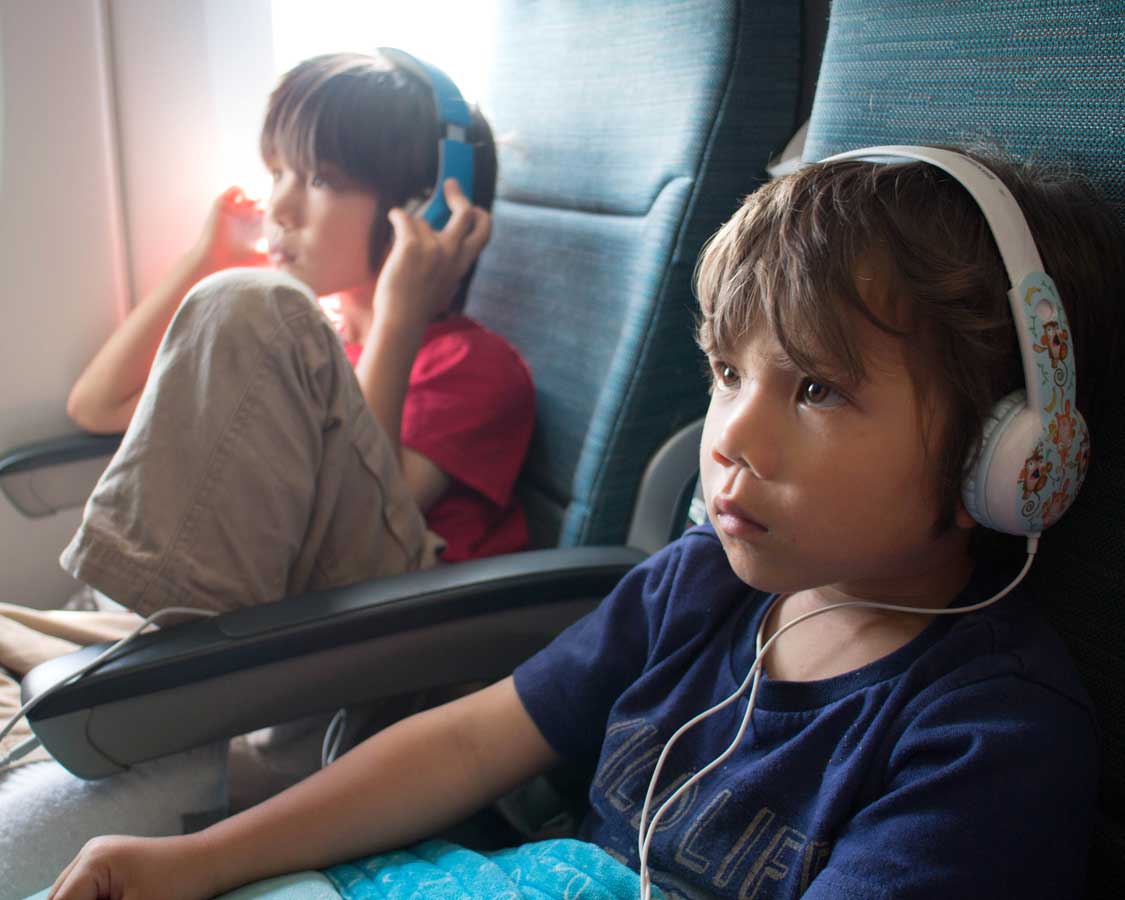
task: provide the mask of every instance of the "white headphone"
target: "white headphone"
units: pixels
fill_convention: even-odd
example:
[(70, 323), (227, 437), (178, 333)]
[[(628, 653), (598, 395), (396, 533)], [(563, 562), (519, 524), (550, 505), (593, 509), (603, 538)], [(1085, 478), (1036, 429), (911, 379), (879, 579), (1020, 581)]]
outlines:
[(1089, 456), (1089, 431), (1076, 403), (1076, 367), (1069, 349), (1070, 334), (1066, 314), (1053, 280), (1045, 273), (1032, 234), (1015, 199), (1000, 179), (976, 160), (954, 151), (928, 147), (895, 145), (864, 148), (828, 157), (824, 162), (861, 159), (894, 164), (914, 160), (930, 163), (954, 177), (976, 201), (990, 228), (1010, 280), (1009, 299), (1021, 351), (1025, 388), (998, 401), (986, 421), (978, 450), (967, 460), (961, 496), (974, 520), (999, 532), (1035, 536), (1055, 522), (1074, 500), (1086, 473)]

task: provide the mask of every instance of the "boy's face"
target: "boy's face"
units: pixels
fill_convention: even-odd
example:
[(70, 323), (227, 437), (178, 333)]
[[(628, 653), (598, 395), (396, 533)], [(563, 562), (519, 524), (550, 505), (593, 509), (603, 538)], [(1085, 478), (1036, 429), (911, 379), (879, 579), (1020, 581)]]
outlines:
[(327, 166), (314, 173), (301, 173), (291, 169), (283, 159), (267, 163), (274, 180), (267, 208), (266, 228), (271, 262), (304, 282), (319, 296), (373, 286), (375, 275), (369, 264), (369, 238), (378, 208), (377, 198), (370, 190), (358, 188), (340, 173)]
[(867, 380), (857, 387), (841, 389), (818, 382), (796, 368), (764, 327), (756, 329), (730, 356), (710, 358), (714, 387), (701, 444), (701, 478), (709, 515), (734, 571), (742, 580), (762, 590), (790, 592), (829, 584), (858, 597), (906, 600), (941, 582), (942, 570), (966, 558), (969, 518), (959, 511), (956, 528), (939, 535), (938, 446), (942, 433), (942, 416), (923, 411), (906, 362), (906, 343), (855, 317), (861, 333)]

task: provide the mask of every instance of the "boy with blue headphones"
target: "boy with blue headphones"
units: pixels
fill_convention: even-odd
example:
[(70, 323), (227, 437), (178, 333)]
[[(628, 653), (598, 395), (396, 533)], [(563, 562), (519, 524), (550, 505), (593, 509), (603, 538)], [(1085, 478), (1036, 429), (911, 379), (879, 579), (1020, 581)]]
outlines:
[[(594, 766), (589, 809), (578, 836), (597, 849), (590, 897), (649, 896), (655, 883), (668, 897), (859, 898), (1071, 897), (1080, 895), (1096, 799), (1097, 741), (1090, 703), (1058, 638), (1044, 625), (1024, 584), (1040, 534), (1069, 504), (1086, 469), (1102, 377), (1116, 362), (1122, 233), (1112, 215), (1080, 185), (934, 148), (894, 147), (812, 165), (758, 190), (712, 241), (699, 262), (700, 340), (714, 376), (700, 454), (700, 476), (709, 519), (631, 572), (599, 607), (497, 685), (391, 726), (286, 794), (194, 836), (149, 841), (115, 837), (91, 844), (56, 881), (50, 900), (143, 896), (174, 883), (179, 898), (207, 897), (248, 881), (396, 847), (433, 833), (562, 759)], [(383, 895), (453, 854), (432, 844), (326, 871), (332, 891), (347, 899)], [(977, 548), (977, 522), (1018, 534), (1028, 550), (1026, 561)], [(527, 847), (522, 870), (503, 855), (491, 856), (517, 887), (539, 852)], [(610, 857), (641, 875), (630, 882), (605, 875)], [(451, 877), (485, 870), (479, 857)]]
[[(87, 506), (82, 526), (61, 557), (67, 572), (142, 615), (174, 604), (223, 610), (433, 565), (522, 549), (528, 534), (513, 489), (533, 430), (533, 390), (527, 365), (507, 342), (463, 314), (469, 276), (488, 238), (497, 164), (489, 127), (442, 72), (389, 47), (375, 56), (339, 54), (308, 59), (284, 76), (271, 96), (261, 137), (262, 156), (274, 179), (263, 222), (272, 272), (239, 269), (214, 275), (215, 270), (256, 261), (252, 225), (261, 212), (234, 188), (219, 197), (199, 245), (154, 296), (141, 304), (100, 351), (71, 392), (70, 414), (92, 431), (130, 429)], [(324, 297), (327, 320), (313, 301)]]

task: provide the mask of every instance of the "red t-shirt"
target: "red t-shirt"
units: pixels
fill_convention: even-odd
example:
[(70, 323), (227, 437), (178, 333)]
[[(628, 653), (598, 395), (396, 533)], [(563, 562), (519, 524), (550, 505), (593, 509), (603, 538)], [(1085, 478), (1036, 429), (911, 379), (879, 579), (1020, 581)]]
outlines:
[[(429, 325), (412, 367), (402, 417), (401, 444), (428, 458), (453, 479), (453, 483), (426, 514), (427, 526), (447, 542), (441, 559), (451, 562), (521, 550), (529, 543), (526, 520), (512, 489), (529, 447), (534, 421), (534, 390), (528, 365), (507, 341), (464, 315), (454, 315)], [(345, 351), (353, 366), (357, 363), (363, 345), (345, 342)]]

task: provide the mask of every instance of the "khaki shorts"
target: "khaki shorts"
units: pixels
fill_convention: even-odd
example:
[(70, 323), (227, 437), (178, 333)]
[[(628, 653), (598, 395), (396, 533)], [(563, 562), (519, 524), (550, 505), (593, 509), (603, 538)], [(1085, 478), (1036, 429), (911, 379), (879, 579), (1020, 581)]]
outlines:
[(72, 575), (142, 615), (173, 605), (224, 611), (433, 565), (442, 542), (427, 527), (400, 473), (392, 445), (367, 405), (337, 336), (306, 287), (283, 273), (245, 268), (212, 275), (194, 287), (169, 325), (124, 441), (87, 502), (81, 526), (61, 557), (61, 566)]

